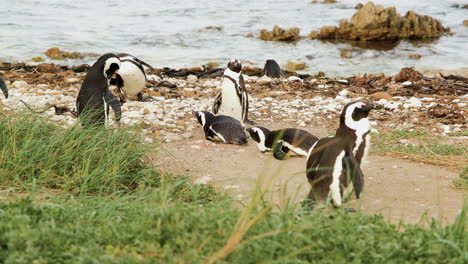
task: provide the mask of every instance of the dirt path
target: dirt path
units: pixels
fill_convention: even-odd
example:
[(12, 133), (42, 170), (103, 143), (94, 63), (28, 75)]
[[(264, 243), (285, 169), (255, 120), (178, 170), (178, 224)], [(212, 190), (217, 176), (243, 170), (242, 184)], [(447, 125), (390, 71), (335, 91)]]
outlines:
[[(306, 180), (305, 171), (306, 157), (293, 157), (285, 161), (277, 161), (269, 154), (264, 154), (258, 151), (256, 144), (250, 139), (248, 146), (222, 145), (217, 145), (204, 140), (201, 131), (197, 131), (193, 138), (189, 140), (161, 145), (163, 150), (152, 154), (154, 162), (163, 172), (186, 173), (193, 176), (194, 181), (209, 182), (221, 189), (226, 189), (242, 202), (246, 202), (255, 185), (257, 178), (263, 176), (264, 183), (270, 186), (267, 198), (271, 199), (280, 209), (288, 201), (299, 202), (304, 199), (310, 187)], [(463, 192), (453, 187), (452, 182), (458, 175), (446, 168), (417, 163), (401, 159), (371, 155), (363, 165), (363, 169), (365, 176), (365, 184), (364, 195), (360, 200), (352, 201), (349, 205), (369, 214), (382, 213), (391, 222), (396, 223), (401, 220), (408, 223), (415, 223), (421, 220), (429, 221), (432, 216), (440, 218), (444, 223), (451, 222), (462, 207), (463, 199)], [(325, 135), (324, 129), (317, 129), (311, 133), (321, 136)]]

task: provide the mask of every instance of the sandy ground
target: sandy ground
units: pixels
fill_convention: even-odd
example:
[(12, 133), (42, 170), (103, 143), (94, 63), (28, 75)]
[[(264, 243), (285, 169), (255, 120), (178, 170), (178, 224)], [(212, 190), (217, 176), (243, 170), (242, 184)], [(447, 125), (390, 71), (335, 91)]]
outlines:
[[(151, 154), (152, 161), (164, 172), (173, 173), (187, 173), (192, 176), (195, 182), (201, 182), (212, 183), (220, 189), (226, 190), (240, 200), (241, 204), (246, 203), (256, 184), (258, 178), (262, 179), (263, 185), (269, 190), (265, 197), (274, 202), (277, 208), (283, 208), (288, 202), (299, 203), (305, 198), (310, 188), (305, 175), (306, 157), (292, 157), (284, 161), (277, 161), (271, 155), (259, 152), (254, 141), (250, 140), (247, 146), (216, 144), (204, 140), (200, 128), (191, 140), (186, 140), (163, 144), (160, 151)], [(463, 191), (455, 188), (452, 183), (453, 179), (457, 178), (457, 173), (446, 168), (382, 156), (370, 155), (363, 165), (363, 171), (365, 175), (365, 185), (364, 194), (360, 200), (351, 201), (346, 207), (353, 207), (367, 214), (382, 213), (390, 222), (397, 223), (401, 221), (408, 223), (416, 223), (421, 221), (427, 224), (433, 216), (441, 219), (443, 223), (451, 223), (462, 207), (463, 199)], [(320, 129), (309, 129), (309, 131), (319, 136), (326, 136), (326, 130)], [(282, 124), (267, 124), (274, 128), (280, 128)]]

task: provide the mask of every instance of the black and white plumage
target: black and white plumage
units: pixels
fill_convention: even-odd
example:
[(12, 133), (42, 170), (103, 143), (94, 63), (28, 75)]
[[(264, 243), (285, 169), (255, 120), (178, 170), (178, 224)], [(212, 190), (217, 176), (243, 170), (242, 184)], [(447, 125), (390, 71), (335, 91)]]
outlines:
[(121, 62), (119, 72), (111, 80), (110, 84), (118, 86), (119, 91), (119, 95), (121, 102), (125, 102), (125, 98), (133, 98), (138, 97), (139, 100), (141, 100), (141, 93), (144, 89), (147, 81), (147, 77), (143, 66), (153, 69), (151, 65), (129, 54), (121, 53), (122, 54), (117, 54), (117, 56)]
[(109, 81), (118, 71), (120, 67), (120, 60), (116, 55), (110, 53), (102, 55), (92, 66), (88, 71), (83, 82), (77, 98), (77, 114), (80, 118), (82, 125), (86, 127), (104, 125), (109, 113), (109, 106), (111, 106), (115, 114), (116, 121), (119, 121), (121, 117), (121, 108), (117, 98), (109, 91)]
[(314, 143), (318, 141), (317, 137), (304, 130), (293, 128), (288, 128), (271, 131), (264, 127), (256, 126), (257, 127), (252, 127), (247, 130), (250, 134), (251, 138), (256, 142), (258, 147), (261, 152), (272, 151), (275, 158), (282, 161), (290, 151), (302, 156), (307, 156), (310, 149)]
[(218, 142), (230, 144), (237, 144), (242, 145), (247, 143), (247, 137), (243, 128), (239, 120), (233, 118), (229, 116), (219, 115), (215, 115), (209, 112), (203, 111), (193, 111), (193, 113), (196, 117), (199, 123), (202, 125), (205, 136), (205, 138), (209, 140), (214, 142)]
[(8, 89), (5, 82), (4, 82), (2, 78), (0, 78), (0, 89), (3, 93), (6, 99), (7, 97), (8, 99)]
[(267, 76), (273, 78), (280, 78), (284, 75), (280, 67), (276, 61), (274, 60), (267, 60), (262, 71), (262, 76)]
[(242, 68), (241, 61), (232, 59), (228, 64), (223, 74), (222, 89), (216, 98), (212, 109), (214, 114), (220, 113), (224, 115), (230, 116), (244, 123), (248, 122), (248, 106), (249, 108), (247, 91), (245, 87), (244, 79), (241, 72)]
[[(358, 200), (363, 189), (364, 179), (360, 166), (363, 159), (367, 155), (370, 144), (370, 123), (368, 119), (369, 111), (375, 106), (372, 104), (367, 104), (360, 102), (353, 102), (346, 105), (343, 110), (340, 117), (340, 125), (336, 132), (335, 136), (321, 139), (312, 147), (309, 153), (306, 172), (308, 180), (312, 187), (308, 197), (311, 201), (322, 200), (327, 200), (329, 194), (334, 207), (339, 207), (343, 203), (343, 199), (348, 197), (353, 189)], [(352, 181), (352, 185), (348, 184)]]

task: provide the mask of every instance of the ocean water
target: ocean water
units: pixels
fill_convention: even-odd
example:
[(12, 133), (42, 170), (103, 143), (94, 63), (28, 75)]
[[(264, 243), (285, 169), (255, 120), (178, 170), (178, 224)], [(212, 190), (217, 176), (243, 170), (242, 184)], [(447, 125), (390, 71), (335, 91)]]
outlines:
[[(395, 6), (402, 16), (409, 10), (434, 17), (453, 30), (456, 35), (443, 37), (433, 41), (415, 42), (401, 41), (395, 45), (381, 45), (377, 48), (359, 48), (347, 42), (335, 43), (317, 40), (302, 40), (294, 44), (264, 41), (245, 37), (249, 32), (257, 35), (262, 28), (270, 30), (276, 24), (284, 28), (301, 27), (301, 35), (305, 35), (326, 25), (337, 25), (340, 19), (350, 19), (355, 12), (356, 0), (342, 0), (335, 4), (309, 4), (310, 0), (291, 0), (287, 1), (259, 0), (252, 1), (246, 0), (201, 1), (189, 0), (172, 1), (152, 0), (81, 0), (77, 1), (65, 0), (0, 0), (0, 60), (9, 62), (28, 61), (33, 57), (40, 56), (50, 47), (59, 47), (64, 50), (96, 53), (123, 52), (132, 54), (156, 67), (167, 67), (178, 68), (202, 65), (208, 62), (217, 62), (224, 66), (231, 57), (241, 59), (244, 64), (262, 67), (266, 59), (275, 59), (281, 66), (290, 61), (305, 61), (309, 67), (304, 71), (313, 74), (321, 70), (330, 75), (347, 75), (369, 72), (397, 73), (403, 66), (413, 66), (419, 69), (456, 69), (468, 66), (468, 27), (462, 26), (462, 21), (468, 18), (468, 10), (450, 7), (458, 1), (428, 0), (424, 1), (414, 0), (399, 1), (379, 0), (373, 2), (386, 6)], [(340, 49), (356, 49), (354, 58), (349, 59), (340, 58)], [(83, 60), (70, 60), (57, 62), (67, 64), (93, 63), (96, 58), (87, 58)], [(422, 54), (421, 60), (408, 59), (408, 55), (415, 53)], [(220, 26), (223, 30), (203, 30), (207, 26)]]

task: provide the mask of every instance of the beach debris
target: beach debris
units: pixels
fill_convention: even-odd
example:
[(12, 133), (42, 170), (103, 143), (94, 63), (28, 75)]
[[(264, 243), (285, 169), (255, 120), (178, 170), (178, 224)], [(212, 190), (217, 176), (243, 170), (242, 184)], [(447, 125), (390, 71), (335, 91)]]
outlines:
[(421, 80), (423, 77), (424, 76), (413, 68), (407, 67), (406, 68), (402, 68), (398, 74), (394, 76), (395, 83), (396, 82), (417, 81)]
[(404, 17), (398, 14), (395, 7), (384, 8), (383, 6), (368, 2), (359, 9), (352, 17), (349, 22), (345, 19), (340, 20), (339, 26), (325, 26), (321, 28), (318, 38), (323, 39), (365, 40), (386, 40), (413, 39), (438, 38), (451, 30), (445, 27), (437, 20), (429, 16), (416, 14), (414, 11), (408, 11)]
[(293, 42), (297, 41), (301, 39), (300, 33), (300, 29), (296, 27), (291, 28), (286, 30), (286, 29), (281, 28), (277, 25), (275, 25), (271, 32), (265, 29), (261, 29), (259, 39), (269, 41), (280, 41)]

